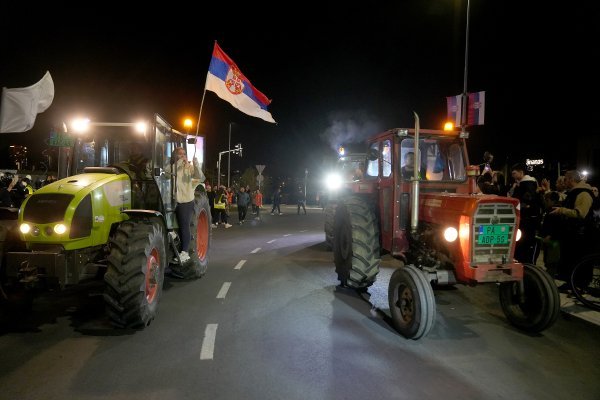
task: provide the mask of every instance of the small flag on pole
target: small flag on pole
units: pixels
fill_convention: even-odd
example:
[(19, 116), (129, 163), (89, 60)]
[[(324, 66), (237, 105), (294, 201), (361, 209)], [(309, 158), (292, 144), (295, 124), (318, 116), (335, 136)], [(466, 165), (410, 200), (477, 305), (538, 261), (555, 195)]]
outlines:
[(461, 126), (462, 113), (461, 108), (461, 95), (447, 97), (447, 110), (448, 120), (453, 121), (455, 126)]
[(468, 93), (468, 105), (467, 120), (467, 124), (471, 126), (474, 125), (484, 125), (485, 103), (485, 91), (482, 91), (474, 93)]
[(37, 114), (46, 110), (52, 103), (54, 96), (54, 84), (50, 73), (46, 72), (42, 79), (36, 83), (28, 87), (22, 88), (3, 88), (2, 91), (0, 107), (0, 133), (9, 133), (24, 132), (30, 130), (34, 125)]
[(267, 110), (267, 106), (272, 102), (265, 95), (255, 88), (243, 74), (232, 59), (226, 55), (215, 41), (214, 49), (207, 76), (205, 90), (209, 90), (215, 93), (222, 99), (229, 102), (233, 106), (248, 115), (263, 119), (268, 122), (275, 123), (275, 121), (271, 115)]

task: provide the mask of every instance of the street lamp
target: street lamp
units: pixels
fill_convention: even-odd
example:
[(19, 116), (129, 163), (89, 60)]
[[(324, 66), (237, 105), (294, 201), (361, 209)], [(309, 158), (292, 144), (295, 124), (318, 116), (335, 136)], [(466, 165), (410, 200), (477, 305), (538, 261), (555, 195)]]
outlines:
[(189, 130), (192, 128), (193, 124), (192, 120), (188, 118), (187, 117), (184, 121), (184, 126), (186, 130), (186, 134), (189, 134)]

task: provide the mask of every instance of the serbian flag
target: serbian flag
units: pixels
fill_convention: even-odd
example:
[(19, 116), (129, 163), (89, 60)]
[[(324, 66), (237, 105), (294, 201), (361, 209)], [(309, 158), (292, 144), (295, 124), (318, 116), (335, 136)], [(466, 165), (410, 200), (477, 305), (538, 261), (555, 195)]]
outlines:
[(215, 93), (222, 99), (229, 102), (233, 106), (243, 112), (251, 116), (263, 119), (268, 122), (275, 123), (275, 121), (271, 115), (267, 110), (267, 106), (272, 102), (264, 94), (255, 88), (240, 70), (232, 59), (226, 55), (215, 41), (214, 49), (207, 76), (205, 90), (209, 90)]
[(462, 112), (461, 101), (462, 95), (459, 95), (447, 97), (447, 112), (448, 120), (453, 121), (455, 126), (461, 126), (462, 122)]
[(474, 93), (468, 93), (468, 104), (467, 121), (467, 125), (471, 126), (474, 125), (484, 125), (485, 103), (485, 91), (482, 91)]

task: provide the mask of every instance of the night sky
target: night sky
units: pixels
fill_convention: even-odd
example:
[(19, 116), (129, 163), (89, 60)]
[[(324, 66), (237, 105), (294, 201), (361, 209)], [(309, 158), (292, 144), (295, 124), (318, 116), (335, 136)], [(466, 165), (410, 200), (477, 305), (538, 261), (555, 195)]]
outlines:
[[(266, 175), (303, 176), (305, 168), (318, 174), (325, 161), (335, 157), (334, 149), (341, 141), (358, 140), (389, 128), (414, 126), (413, 111), (419, 113), (422, 128), (441, 129), (446, 117), (446, 97), (462, 93), (465, 45), (466, 1), (438, 0), (397, 2), (393, 5), (365, 4), (358, 6), (309, 6), (245, 10), (238, 7), (212, 8), (197, 12), (169, 9), (168, 5), (134, 14), (112, 9), (73, 9), (79, 18), (68, 17), (54, 10), (12, 10), (2, 6), (0, 86), (23, 87), (35, 83), (49, 69), (55, 84), (55, 100), (48, 110), (37, 117), (35, 128), (26, 133), (0, 135), (0, 149), (10, 144), (29, 144), (33, 158), (42, 150), (50, 129), (75, 116), (88, 116), (94, 121), (125, 122), (158, 112), (181, 131), (184, 117), (197, 118), (215, 39), (256, 87), (272, 100), (269, 110), (278, 123), (274, 125), (243, 114), (211, 92), (206, 92), (199, 132), (207, 139), (207, 168), (215, 168), (218, 152), (227, 149), (228, 125), (232, 121), (232, 143), (243, 143), (244, 158), (231, 157), (234, 168), (242, 169), (257, 164), (266, 164)], [(486, 91), (486, 125), (470, 128), (469, 146), (471, 163), (481, 163), (484, 150), (494, 153), (498, 164), (540, 157), (574, 163), (576, 148), (556, 135), (583, 130), (596, 132), (598, 73), (597, 63), (600, 15), (592, 3), (551, 6), (546, 2), (524, 6), (523, 2), (471, 0), (468, 76), (468, 92)]]

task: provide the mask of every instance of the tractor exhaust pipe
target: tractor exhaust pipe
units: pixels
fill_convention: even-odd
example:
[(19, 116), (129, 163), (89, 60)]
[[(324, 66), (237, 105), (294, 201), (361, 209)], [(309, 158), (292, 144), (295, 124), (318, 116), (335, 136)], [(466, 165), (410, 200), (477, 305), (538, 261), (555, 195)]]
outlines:
[(420, 173), (420, 163), (419, 140), (419, 117), (417, 113), (413, 111), (415, 118), (414, 152), (414, 163), (412, 187), (411, 210), (411, 233), (415, 234), (417, 233), (419, 214), (419, 197)]

